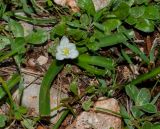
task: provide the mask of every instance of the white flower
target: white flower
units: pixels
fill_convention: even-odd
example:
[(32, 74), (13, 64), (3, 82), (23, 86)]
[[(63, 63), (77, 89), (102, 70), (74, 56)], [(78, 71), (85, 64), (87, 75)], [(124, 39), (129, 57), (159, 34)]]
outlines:
[(77, 57), (78, 57), (79, 53), (77, 49), (76, 50), (76, 45), (72, 43), (69, 43), (69, 39), (65, 36), (63, 36), (61, 40), (59, 45), (57, 46), (56, 51), (57, 49), (56, 55), (56, 59), (59, 60), (69, 59), (73, 59)]

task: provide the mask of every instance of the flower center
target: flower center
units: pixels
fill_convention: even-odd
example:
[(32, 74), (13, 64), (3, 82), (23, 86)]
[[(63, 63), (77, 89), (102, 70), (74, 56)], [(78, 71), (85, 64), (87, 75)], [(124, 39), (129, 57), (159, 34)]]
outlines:
[(66, 56), (68, 56), (70, 52), (69, 48), (63, 48), (63, 54)]

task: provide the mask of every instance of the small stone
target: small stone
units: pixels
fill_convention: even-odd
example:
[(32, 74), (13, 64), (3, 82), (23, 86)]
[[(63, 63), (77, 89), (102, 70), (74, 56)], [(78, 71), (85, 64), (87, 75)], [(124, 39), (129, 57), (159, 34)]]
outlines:
[(92, 0), (95, 7), (96, 12), (97, 11), (104, 8), (105, 7), (106, 7), (110, 4), (111, 0)]
[(47, 63), (48, 62), (48, 58), (44, 56), (39, 56), (37, 60), (37, 62), (39, 65), (43, 65)]
[[(91, 128), (100, 129), (110, 129), (112, 127), (115, 129), (121, 129), (121, 119), (118, 117), (105, 113), (95, 112), (92, 111), (88, 112), (82, 112), (71, 125), (66, 128), (67, 129), (87, 129)], [(101, 108), (108, 109), (118, 113), (120, 110), (120, 108), (118, 104), (117, 100), (113, 99), (113, 98), (110, 99), (100, 100), (95, 103), (94, 108), (98, 107)]]
[(35, 67), (36, 65), (35, 59), (31, 58), (27, 61), (27, 62), (30, 67)]
[(24, 36), (26, 36), (30, 34), (33, 30), (33, 25), (26, 22), (20, 21), (21, 25), (23, 26), (24, 32)]

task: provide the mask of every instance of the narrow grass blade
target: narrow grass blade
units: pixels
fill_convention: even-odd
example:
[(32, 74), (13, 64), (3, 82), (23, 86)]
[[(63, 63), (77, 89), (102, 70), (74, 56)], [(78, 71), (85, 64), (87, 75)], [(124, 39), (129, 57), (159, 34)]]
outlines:
[(142, 60), (148, 64), (149, 64), (149, 60), (145, 54), (136, 46), (126, 42), (123, 42), (124, 46), (125, 45), (130, 49), (136, 54), (140, 56)]
[(69, 110), (65, 110), (67, 111), (64, 111), (60, 118), (55, 125), (54, 125), (52, 129), (58, 129), (68, 114), (69, 112)]
[(146, 80), (154, 77), (158, 75), (159, 73), (160, 75), (160, 67), (158, 67), (149, 72), (139, 76), (134, 80), (129, 83), (131, 85), (135, 85), (142, 82)]
[(84, 55), (80, 55), (78, 59), (78, 62), (88, 64), (97, 66), (106, 68), (112, 70), (115, 68), (115, 63), (111, 58), (107, 58), (100, 56), (90, 56), (86, 54), (82, 54)]
[(117, 44), (125, 42), (129, 39), (133, 38), (134, 37), (133, 32), (134, 31), (128, 31), (121, 33), (117, 33), (113, 35), (106, 36), (103, 38), (99, 39), (99, 42), (91, 43), (87, 44), (87, 47), (91, 50), (96, 51), (101, 48), (106, 47), (112, 46)]
[(121, 52), (124, 58), (129, 64), (133, 64), (130, 58), (126, 52), (122, 49), (121, 48)]
[[(7, 82), (7, 84), (9, 91), (20, 81), (20, 75), (18, 74), (14, 74), (11, 79)], [(6, 95), (6, 91), (1, 87), (0, 88), (0, 100)]]
[(52, 62), (48, 70), (43, 79), (40, 90), (39, 99), (39, 112), (41, 116), (46, 116), (50, 115), (50, 87), (52, 82), (55, 78), (57, 74), (61, 71), (64, 65), (64, 64), (55, 60), (55, 61)]

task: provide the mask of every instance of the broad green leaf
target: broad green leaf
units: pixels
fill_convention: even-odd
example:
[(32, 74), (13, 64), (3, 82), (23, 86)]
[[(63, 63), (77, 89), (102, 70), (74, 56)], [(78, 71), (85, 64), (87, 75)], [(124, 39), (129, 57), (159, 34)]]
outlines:
[(135, 101), (136, 106), (141, 106), (150, 102), (151, 98), (151, 96), (150, 91), (146, 88), (142, 88), (139, 92)]
[(50, 115), (50, 89), (52, 81), (53, 81), (58, 73), (62, 70), (63, 66), (64, 66), (62, 62), (59, 62), (54, 60), (51, 64), (49, 68), (48, 69), (48, 70), (44, 76), (44, 78), (43, 78), (40, 90), (39, 97), (39, 112), (41, 116), (46, 116)]
[(149, 104), (145, 104), (141, 106), (138, 106), (138, 108), (146, 112), (151, 113), (156, 113), (157, 111), (157, 109), (155, 105), (148, 103)]
[(82, 108), (86, 111), (88, 111), (91, 107), (93, 104), (93, 100), (92, 102), (89, 98), (89, 100), (83, 102), (82, 104)]
[(129, 12), (131, 16), (131, 17), (135, 18), (139, 18), (140, 17), (144, 14), (145, 10), (145, 6), (134, 6), (136, 7), (132, 7)]
[(113, 14), (117, 16), (120, 20), (122, 20), (126, 19), (126, 18), (129, 14), (129, 7), (130, 9), (129, 5), (124, 2), (121, 2), (117, 8), (115, 8), (117, 9), (113, 11)]
[(65, 22), (60, 22), (60, 23), (53, 27), (51, 31), (51, 39), (54, 40), (56, 35), (60, 36), (64, 36), (66, 31), (66, 26)]
[(121, 116), (125, 119), (130, 119), (131, 117), (130, 116), (123, 105), (120, 105), (120, 112)]
[(9, 28), (12, 32), (15, 38), (16, 37), (24, 37), (24, 30), (21, 24), (16, 21), (12, 19), (10, 19), (9, 24)]
[(6, 46), (11, 44), (9, 39), (5, 36), (0, 35), (0, 50), (4, 49)]
[(24, 38), (22, 37), (19, 37), (15, 38), (15, 39), (11, 44), (12, 51), (16, 51), (19, 53), (17, 54), (21, 54), (25, 53), (26, 49), (25, 47), (26, 43)]
[(139, 90), (138, 89), (136, 86), (132, 85), (127, 85), (125, 88), (127, 95), (135, 102), (138, 95)]
[(147, 121), (145, 122), (144, 123), (141, 129), (155, 129), (153, 128), (152, 127), (152, 123)]
[(107, 21), (102, 24), (105, 26), (105, 32), (109, 32), (109, 33), (117, 28), (121, 25), (121, 21), (118, 19), (108, 19)]
[(29, 119), (23, 119), (23, 121), (21, 121), (21, 123), (23, 126), (24, 127), (27, 129), (35, 129), (34, 125), (37, 123), (33, 120)]
[(88, 34), (87, 33), (86, 31), (78, 29), (74, 29), (68, 28), (66, 33), (68, 33), (66, 34), (70, 36), (75, 40), (77, 40), (86, 39)]
[(134, 117), (135, 118), (139, 118), (145, 113), (143, 112), (138, 108), (135, 106), (134, 105), (131, 109), (132, 114)]
[(5, 126), (5, 124), (7, 120), (7, 116), (2, 114), (0, 114), (0, 128), (6, 127)]
[(92, 0), (79, 0), (77, 1), (80, 8), (84, 10), (90, 15), (94, 16), (95, 12), (94, 4), (93, 4)]
[(154, 25), (153, 21), (151, 21), (147, 19), (138, 19), (137, 24), (136, 22), (135, 28), (144, 32), (153, 32), (154, 30)]
[(146, 4), (150, 1), (148, 0), (135, 0), (135, 3), (138, 4), (143, 4), (144, 3)]
[(82, 14), (80, 18), (80, 21), (83, 26), (88, 26), (89, 25), (91, 21), (88, 15), (86, 14)]
[(141, 16), (145, 19), (154, 20), (159, 20), (160, 19), (160, 15), (159, 8), (157, 6), (151, 5), (146, 7), (145, 8), (145, 12), (143, 16)]
[(128, 16), (126, 20), (125, 18), (125, 22), (129, 24), (129, 25), (133, 25), (137, 23), (137, 19), (133, 17), (129, 16), (129, 18)]
[(71, 83), (69, 87), (70, 91), (75, 95), (78, 96), (78, 88), (77, 79), (74, 79)]
[(48, 35), (46, 31), (41, 29), (39, 29), (35, 32), (33, 32), (26, 37), (26, 42), (32, 44), (42, 44), (46, 42), (48, 38)]
[(152, 129), (160, 129), (160, 124), (158, 122), (157, 124), (153, 124), (152, 127)]
[(132, 6), (133, 5), (135, 0), (122, 0), (130, 6)]

